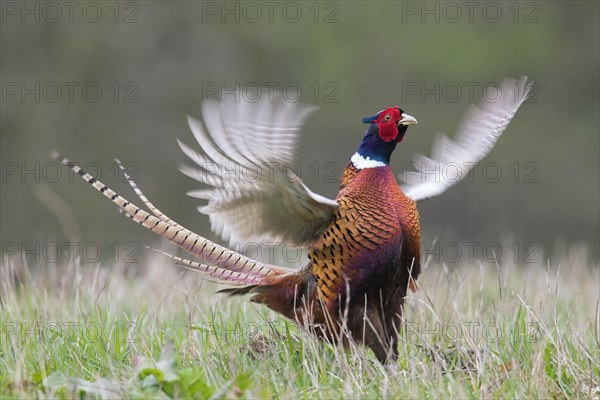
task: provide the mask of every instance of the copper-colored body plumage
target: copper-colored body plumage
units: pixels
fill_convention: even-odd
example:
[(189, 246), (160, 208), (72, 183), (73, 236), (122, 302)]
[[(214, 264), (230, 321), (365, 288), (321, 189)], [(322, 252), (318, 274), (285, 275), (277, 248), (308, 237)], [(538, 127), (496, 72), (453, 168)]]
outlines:
[[(309, 255), (310, 263), (305, 267), (304, 280), (315, 280), (310, 290), (295, 295), (297, 302), (293, 315), (289, 310), (277, 310), (290, 317), (304, 319), (307, 311), (311, 317), (310, 323), (321, 325), (330, 340), (346, 340), (344, 332), (349, 332), (353, 339), (363, 342), (374, 351), (379, 360), (384, 361), (397, 356), (397, 343), (403, 304), (410, 278), (416, 279), (419, 273), (419, 216), (415, 202), (402, 194), (389, 167), (366, 169), (359, 171), (349, 164), (346, 169), (340, 192), (336, 198), (339, 205), (334, 218), (318, 240), (313, 243)], [(268, 287), (257, 299), (269, 305), (278, 300), (271, 300)], [(295, 277), (285, 277), (279, 285), (296, 285)]]
[(404, 195), (396, 183), (390, 167), (357, 170), (350, 163), (344, 171), (342, 187), (336, 199), (339, 205), (332, 220), (319, 238), (310, 245), (309, 264), (296, 275), (286, 276), (271, 286), (263, 286), (251, 289), (257, 293), (252, 300), (265, 304), (276, 311), (310, 326), (333, 342), (347, 343), (350, 338), (362, 342), (373, 350), (380, 361), (397, 358), (397, 338), (401, 327), (402, 307), (410, 279), (416, 280), (419, 273), (419, 239), (420, 232), (419, 217), (415, 202)]

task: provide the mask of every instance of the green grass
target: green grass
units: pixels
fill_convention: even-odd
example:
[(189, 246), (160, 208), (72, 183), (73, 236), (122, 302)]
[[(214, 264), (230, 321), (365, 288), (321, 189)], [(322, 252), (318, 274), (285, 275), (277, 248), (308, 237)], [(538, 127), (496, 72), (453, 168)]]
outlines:
[(2, 264), (1, 299), (0, 398), (56, 397), (61, 398), (99, 397), (168, 398), (188, 397), (205, 398), (499, 398), (600, 398), (599, 301), (600, 269), (579, 252), (573, 251), (562, 259), (545, 265), (529, 264), (522, 266), (479, 263), (454, 267), (428, 263), (420, 279), (421, 289), (407, 300), (406, 318), (397, 365), (385, 367), (378, 363), (371, 352), (360, 347), (348, 352), (321, 343), (262, 306), (250, 304), (245, 297), (231, 299), (214, 293), (217, 286), (169, 264), (164, 258), (152, 255), (141, 265), (26, 265), (13, 258)]

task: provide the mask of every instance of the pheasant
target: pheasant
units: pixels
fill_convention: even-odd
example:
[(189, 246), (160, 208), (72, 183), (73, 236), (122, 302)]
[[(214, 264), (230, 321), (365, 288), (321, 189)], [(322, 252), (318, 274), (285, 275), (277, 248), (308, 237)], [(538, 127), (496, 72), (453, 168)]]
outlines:
[[(453, 141), (443, 134), (434, 142), (432, 157), (416, 156), (416, 172), (404, 177), (405, 185), (399, 186), (390, 165), (391, 153), (405, 137), (409, 126), (417, 124), (417, 120), (398, 106), (389, 107), (362, 121), (369, 125), (356, 153), (350, 158), (342, 174), (339, 192), (334, 200), (314, 193), (286, 166), (295, 162), (295, 148), (299, 131), (305, 119), (316, 108), (294, 103), (265, 100), (232, 104), (214, 101), (203, 106), (203, 123), (188, 116), (190, 129), (203, 151), (199, 152), (178, 140), (180, 148), (197, 166), (180, 166), (183, 173), (203, 183), (205, 188), (188, 194), (208, 201), (199, 211), (209, 216), (213, 231), (231, 242), (266, 239), (293, 242), (308, 249), (308, 263), (299, 269), (287, 268), (258, 261), (222, 246), (190, 231), (168, 217), (152, 204), (121, 167), (127, 180), (150, 212), (141, 209), (56, 152), (51, 155), (70, 168), (119, 207), (125, 215), (198, 258), (194, 261), (160, 251), (181, 265), (233, 286), (220, 291), (232, 295), (251, 294), (250, 300), (262, 304), (303, 326), (325, 341), (347, 347), (354, 341), (370, 348), (381, 363), (394, 362), (398, 357), (398, 343), (403, 315), (403, 304), (409, 288), (413, 288), (420, 273), (420, 228), (417, 202), (440, 194), (454, 184), (419, 172), (450, 163), (471, 166), (488, 154), (528, 94), (532, 84), (524, 77), (517, 81), (505, 78), (500, 85), (500, 95), (494, 103), (482, 101), (467, 112)], [(215, 170), (235, 171), (244, 168), (259, 172), (250, 179), (241, 179), (235, 174), (217, 174)]]

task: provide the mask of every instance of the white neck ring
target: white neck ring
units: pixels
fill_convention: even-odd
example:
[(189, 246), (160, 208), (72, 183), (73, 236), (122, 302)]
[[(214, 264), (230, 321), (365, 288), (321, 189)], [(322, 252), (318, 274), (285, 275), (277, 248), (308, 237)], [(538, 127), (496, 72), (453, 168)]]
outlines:
[(364, 157), (357, 152), (351, 157), (351, 161), (355, 168), (360, 169), (374, 168), (383, 167), (387, 165), (387, 164), (381, 161), (373, 160), (368, 157)]

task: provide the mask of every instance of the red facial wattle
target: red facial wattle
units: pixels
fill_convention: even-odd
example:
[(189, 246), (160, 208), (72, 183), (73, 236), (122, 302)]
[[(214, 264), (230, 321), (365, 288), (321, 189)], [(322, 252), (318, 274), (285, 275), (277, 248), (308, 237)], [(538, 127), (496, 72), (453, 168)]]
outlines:
[(379, 137), (386, 142), (390, 142), (396, 139), (398, 135), (398, 125), (393, 121), (392, 120), (388, 121), (378, 122), (379, 130)]
[(379, 113), (379, 116), (376, 121), (374, 121), (378, 123), (379, 133), (379, 137), (386, 142), (390, 142), (396, 139), (399, 133), (398, 126), (398, 122), (401, 118), (401, 112), (399, 108), (395, 107), (391, 107)]

